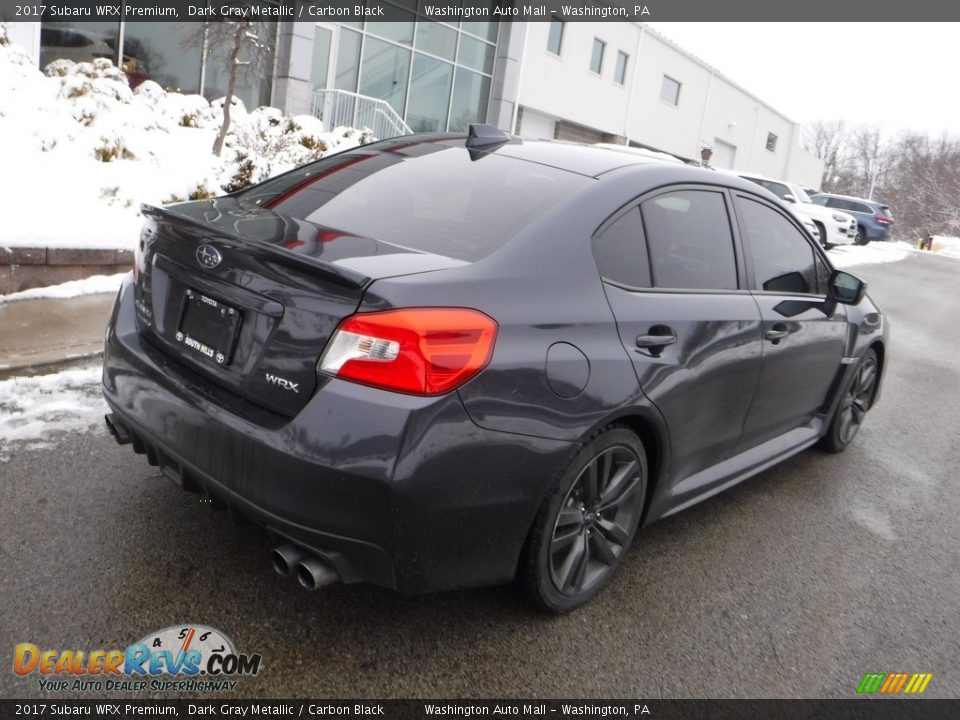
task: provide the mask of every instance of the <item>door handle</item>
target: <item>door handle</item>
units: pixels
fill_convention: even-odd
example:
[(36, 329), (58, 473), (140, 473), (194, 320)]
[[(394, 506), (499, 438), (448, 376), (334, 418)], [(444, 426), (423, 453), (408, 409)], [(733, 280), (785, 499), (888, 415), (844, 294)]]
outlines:
[(638, 349), (647, 350), (653, 357), (659, 357), (664, 348), (677, 342), (677, 335), (672, 329), (666, 326), (658, 325), (650, 328), (650, 332), (636, 337), (635, 344)]
[(765, 337), (769, 340), (771, 340), (773, 344), (777, 344), (790, 333), (785, 323), (777, 323), (772, 326), (772, 328), (765, 333)]

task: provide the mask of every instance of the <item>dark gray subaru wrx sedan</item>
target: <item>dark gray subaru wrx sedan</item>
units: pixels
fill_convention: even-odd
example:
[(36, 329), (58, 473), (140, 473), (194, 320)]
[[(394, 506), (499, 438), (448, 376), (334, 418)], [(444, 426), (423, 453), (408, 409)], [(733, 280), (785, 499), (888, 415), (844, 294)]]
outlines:
[(469, 135), (422, 135), (393, 139), (333, 155), (227, 197), (146, 209), (135, 270), (121, 288), (106, 336), (103, 379), (110, 431), (183, 487), (203, 494), (263, 526), (277, 539), (274, 567), (309, 587), (368, 581), (408, 594), (517, 580), (536, 605), (566, 612), (589, 600), (611, 579), (640, 526), (684, 509), (818, 442), (834, 452), (850, 443), (877, 397), (886, 360), (886, 322), (858, 279), (833, 269), (821, 249), (778, 199), (753, 183), (708, 170), (653, 161), (617, 150), (511, 138), (487, 126), (474, 126)]

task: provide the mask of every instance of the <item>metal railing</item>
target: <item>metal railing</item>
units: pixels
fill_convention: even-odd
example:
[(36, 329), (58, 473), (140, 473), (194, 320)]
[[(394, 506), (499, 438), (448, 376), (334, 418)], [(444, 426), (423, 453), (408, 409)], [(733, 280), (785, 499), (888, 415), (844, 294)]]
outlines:
[(345, 126), (370, 130), (376, 139), (384, 139), (401, 135), (412, 134), (411, 130), (389, 103), (383, 100), (340, 89), (316, 89), (313, 94), (311, 113), (322, 121), (327, 132), (339, 126)]

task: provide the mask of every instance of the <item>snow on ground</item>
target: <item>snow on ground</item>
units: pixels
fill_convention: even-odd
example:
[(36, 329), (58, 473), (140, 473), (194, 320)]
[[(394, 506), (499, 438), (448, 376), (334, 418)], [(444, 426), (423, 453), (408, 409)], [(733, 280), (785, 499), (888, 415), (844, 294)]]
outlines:
[(945, 256), (960, 259), (960, 237), (946, 236), (933, 236), (932, 247), (932, 251)]
[(916, 249), (904, 242), (878, 242), (874, 241), (865, 246), (849, 245), (836, 246), (827, 253), (833, 265), (838, 268), (845, 268), (857, 265), (896, 262), (904, 259)]
[(66, 282), (57, 285), (35, 288), (0, 296), (0, 303), (22, 300), (41, 298), (71, 298), (83, 295), (99, 293), (116, 293), (127, 272), (111, 275), (96, 275), (84, 279)]
[(105, 58), (83, 63), (59, 59), (40, 71), (19, 45), (4, 42), (3, 26), (0, 22), (0, 194), (6, 209), (0, 229), (0, 246), (131, 248), (140, 234), (139, 204), (156, 204), (214, 196), (256, 182), (332, 152), (347, 149), (372, 139), (367, 133), (345, 127), (326, 132), (319, 120), (310, 116), (285, 116), (275, 108), (258, 108), (248, 113), (238, 99), (232, 107), (233, 121), (222, 159), (212, 155), (212, 146), (221, 121), (222, 101), (209, 103), (202, 96), (169, 93), (150, 80), (131, 90), (123, 73)]
[(25, 443), (27, 447), (47, 447), (47, 441), (63, 433), (85, 431), (103, 422), (107, 407), (101, 393), (101, 367), (97, 366), (66, 370), (55, 374), (31, 377), (16, 377), (0, 382), (0, 461), (5, 460), (12, 443)]

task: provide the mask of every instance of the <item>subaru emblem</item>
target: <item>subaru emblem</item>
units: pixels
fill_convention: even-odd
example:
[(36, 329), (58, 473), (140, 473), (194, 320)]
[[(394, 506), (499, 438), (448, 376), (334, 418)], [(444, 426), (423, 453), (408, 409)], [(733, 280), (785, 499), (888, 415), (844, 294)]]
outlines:
[(217, 267), (222, 262), (222, 255), (216, 248), (209, 244), (205, 244), (198, 247), (196, 251), (196, 257), (199, 264), (205, 268), (210, 269)]

